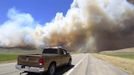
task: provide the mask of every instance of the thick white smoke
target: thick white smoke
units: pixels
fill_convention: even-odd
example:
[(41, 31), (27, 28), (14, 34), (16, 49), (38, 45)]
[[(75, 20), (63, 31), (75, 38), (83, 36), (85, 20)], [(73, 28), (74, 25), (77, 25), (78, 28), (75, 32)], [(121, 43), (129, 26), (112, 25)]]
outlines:
[(13, 8), (9, 10), (7, 15), (9, 19), (10, 20), (8, 20), (1, 25), (0, 26), (0, 47), (32, 47), (33, 45), (33, 49), (35, 47), (38, 42), (37, 43), (35, 37), (37, 36), (34, 36), (35, 30), (34, 31), (35, 26), (36, 26), (40, 25), (34, 21), (34, 20), (30, 14), (24, 13), (20, 13), (16, 10)]
[(54, 19), (50, 22), (43, 25), (41, 25), (34, 20), (30, 14), (17, 12), (15, 9), (10, 9), (8, 13), (8, 16), (9, 20), (4, 23), (5, 24), (0, 25), (0, 46), (3, 47), (30, 47), (37, 48), (41, 46), (58, 46), (56, 45), (64, 46), (72, 50), (88, 51), (114, 49), (125, 48), (130, 47), (134, 47), (134, 20), (133, 22), (134, 16), (134, 5), (130, 3), (126, 0), (74, 0), (70, 7), (70, 8), (65, 16), (64, 17), (62, 13), (57, 13)]

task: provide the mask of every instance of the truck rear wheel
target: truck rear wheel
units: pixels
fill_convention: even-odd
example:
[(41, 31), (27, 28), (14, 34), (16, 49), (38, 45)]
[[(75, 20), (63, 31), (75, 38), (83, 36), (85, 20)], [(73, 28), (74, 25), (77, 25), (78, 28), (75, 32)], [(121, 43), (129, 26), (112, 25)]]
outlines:
[(47, 72), (48, 74), (49, 75), (55, 75), (56, 69), (56, 64), (54, 63), (52, 63), (49, 67)]
[[(35, 75), (35, 73), (31, 72), (27, 72), (27, 75)], [(20, 75), (21, 75), (21, 74), (20, 73)]]

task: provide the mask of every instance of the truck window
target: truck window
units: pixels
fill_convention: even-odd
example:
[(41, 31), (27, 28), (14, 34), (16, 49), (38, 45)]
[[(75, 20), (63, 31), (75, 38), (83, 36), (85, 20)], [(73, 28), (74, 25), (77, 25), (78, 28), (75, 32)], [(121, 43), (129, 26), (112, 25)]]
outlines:
[(64, 54), (68, 55), (66, 54), (69, 53), (65, 50), (64, 49)]
[(67, 52), (64, 50), (63, 49), (64, 55), (67, 55)]
[(51, 49), (45, 49), (44, 48), (43, 53), (48, 54), (58, 54), (58, 53), (57, 49), (53, 49), (49, 48)]
[(62, 55), (66, 55), (68, 53), (63, 49), (59, 49), (60, 51), (61, 56)]
[(62, 49), (59, 49), (59, 52), (62, 56), (64, 53)]

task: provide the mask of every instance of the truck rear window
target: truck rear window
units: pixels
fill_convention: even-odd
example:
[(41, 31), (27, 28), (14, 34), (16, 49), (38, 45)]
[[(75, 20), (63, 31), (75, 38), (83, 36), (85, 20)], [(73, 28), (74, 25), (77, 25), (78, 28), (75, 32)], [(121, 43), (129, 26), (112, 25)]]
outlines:
[(44, 48), (43, 53), (50, 54), (58, 54), (58, 53), (57, 49), (53, 49), (49, 48), (51, 49), (45, 49)]

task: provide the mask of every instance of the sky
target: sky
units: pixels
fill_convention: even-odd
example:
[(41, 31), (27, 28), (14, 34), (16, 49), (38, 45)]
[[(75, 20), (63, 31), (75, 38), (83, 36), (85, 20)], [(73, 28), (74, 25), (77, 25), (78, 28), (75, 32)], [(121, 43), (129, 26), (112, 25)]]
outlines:
[(54, 18), (57, 12), (62, 12), (63, 14), (64, 15), (65, 15), (67, 11), (70, 7), (70, 3), (71, 4), (73, 0), (1, 0), (0, 3), (0, 24), (2, 24), (7, 20), (8, 20), (7, 14), (9, 10), (13, 8), (20, 12), (25, 13), (27, 13), (31, 15), (34, 19), (35, 20), (39, 22), (41, 24), (45, 24), (43, 23), (49, 22)]

